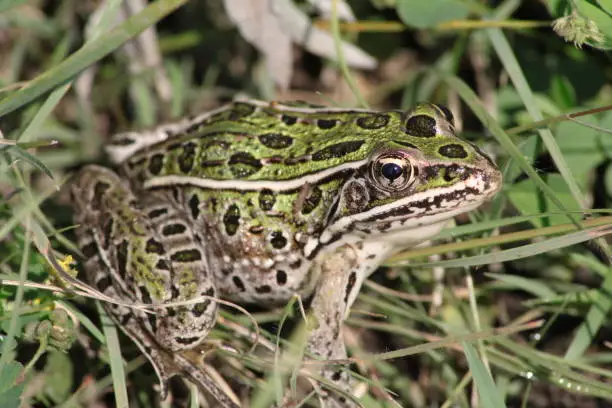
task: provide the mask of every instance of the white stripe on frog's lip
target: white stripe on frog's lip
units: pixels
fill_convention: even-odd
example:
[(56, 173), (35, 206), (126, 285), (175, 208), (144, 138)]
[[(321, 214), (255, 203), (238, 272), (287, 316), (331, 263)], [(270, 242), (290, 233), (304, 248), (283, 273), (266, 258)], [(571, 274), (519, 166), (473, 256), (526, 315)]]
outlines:
[(314, 185), (324, 179), (347, 170), (355, 170), (368, 163), (368, 159), (355, 161), (336, 166), (293, 179), (281, 180), (219, 180), (189, 176), (172, 175), (155, 177), (144, 182), (144, 189), (169, 186), (185, 185), (209, 189), (249, 191), (257, 191), (265, 189), (278, 192), (283, 191), (297, 190), (307, 184)]
[[(347, 231), (351, 225), (360, 224), (378, 224), (385, 221), (412, 220), (414, 222), (406, 222), (401, 228), (410, 229), (419, 224), (425, 224), (436, 223), (451, 218), (456, 215), (473, 210), (485, 201), (489, 197), (496, 192), (497, 188), (485, 190), (486, 182), (480, 178), (472, 178), (449, 187), (436, 189), (413, 194), (388, 204), (383, 205), (364, 212), (344, 217), (339, 219), (325, 229), (318, 239), (310, 239), (304, 247), (304, 252), (307, 257), (311, 257), (322, 246), (333, 241), (337, 235)], [(433, 206), (434, 202), (433, 197), (454, 194), (465, 190), (467, 196), (458, 201), (441, 201), (437, 207), (440, 211), (432, 212), (432, 208), (428, 209), (415, 206), (410, 207), (411, 203), (428, 200)], [(402, 216), (390, 218), (383, 220), (375, 220), (376, 216), (404, 207), (415, 212), (406, 217)], [(476, 194), (467, 192), (475, 190)]]

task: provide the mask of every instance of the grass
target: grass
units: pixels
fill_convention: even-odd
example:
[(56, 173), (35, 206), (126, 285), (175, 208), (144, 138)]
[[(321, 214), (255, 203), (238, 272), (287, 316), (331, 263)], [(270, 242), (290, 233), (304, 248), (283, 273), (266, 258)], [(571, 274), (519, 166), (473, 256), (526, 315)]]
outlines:
[[(311, 89), (321, 92), (318, 102), (390, 108), (406, 107), (421, 99), (449, 105), (458, 116), (463, 136), (493, 154), (504, 175), (504, 189), (488, 206), (458, 219), (458, 226), (443, 231), (434, 244), (397, 254), (365, 284), (347, 322), (345, 335), (358, 397), (365, 408), (401, 406), (538, 407), (571, 398), (575, 407), (612, 402), (611, 333), (612, 254), (606, 237), (612, 232), (612, 165), (611, 72), (603, 52), (606, 42), (586, 41), (595, 47), (576, 48), (542, 25), (576, 10), (597, 22), (608, 39), (604, 17), (581, 2), (549, 2), (550, 11), (538, 2), (506, 0), (494, 8), (475, 1), (454, 9), (454, 21), (418, 8), (430, 26), (413, 28), (411, 9), (380, 11), (367, 2), (351, 2), (360, 21), (345, 24), (332, 18), (329, 25), (339, 67), (325, 61), (313, 62), (295, 46), (294, 89), (275, 91), (277, 99), (318, 99)], [(0, 5), (9, 28), (0, 43), (3, 60), (0, 81), (1, 168), (0, 237), (0, 398), (4, 406), (73, 407), (93, 405), (126, 407), (195, 406), (206, 403), (191, 387), (174, 382), (171, 401), (158, 402), (152, 371), (135, 346), (112, 325), (90, 298), (108, 301), (78, 282), (66, 254), (79, 254), (73, 243), (71, 212), (62, 188), (71, 173), (85, 162), (104, 162), (99, 146), (115, 131), (141, 127), (218, 106), (222, 101), (243, 92), (255, 97), (274, 93), (273, 72), (263, 73), (259, 55), (227, 26), (222, 10), (187, 1), (158, 0), (117, 25), (114, 18), (122, 2), (102, 1), (97, 19), (92, 9), (17, 1)], [(308, 370), (317, 363), (304, 354), (306, 309), (297, 298), (285, 307), (269, 310), (223, 308), (207, 349), (211, 366), (238, 396), (248, 395), (252, 407), (267, 408), (288, 387), (302, 391), (306, 379), (318, 386), (326, 385)], [(142, 54), (125, 53), (119, 47), (156, 24), (163, 65), (132, 70), (132, 64), (142, 62)], [(350, 70), (343, 43), (353, 40), (386, 66), (372, 73)], [(301, 395), (303, 406), (316, 406), (315, 391)], [(576, 20), (573, 29), (586, 29), (583, 20)], [(164, 82), (173, 89), (169, 96), (163, 92)]]

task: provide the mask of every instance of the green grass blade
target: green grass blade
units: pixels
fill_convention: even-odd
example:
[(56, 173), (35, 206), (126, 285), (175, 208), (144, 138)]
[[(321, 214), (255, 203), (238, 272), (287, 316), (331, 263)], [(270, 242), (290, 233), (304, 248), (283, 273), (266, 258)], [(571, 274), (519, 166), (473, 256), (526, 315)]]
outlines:
[[(453, 88), (468, 105), (476, 115), (482, 123), (498, 141), (504, 150), (515, 160), (518, 165), (529, 177), (551, 200), (561, 211), (567, 211), (561, 201), (556, 194), (539, 175), (530, 163), (524, 158), (522, 153), (516, 146), (494, 118), (488, 113), (476, 94), (464, 81), (457, 77), (439, 70), (439, 75)], [(578, 217), (568, 214), (568, 216), (573, 222), (577, 222)]]
[(119, 340), (117, 328), (101, 306), (99, 302), (97, 302), (99, 312), (108, 351), (116, 406), (119, 408), (128, 408), (129, 404), (126, 383), (126, 378)]
[(506, 407), (505, 403), (490, 374), (480, 359), (476, 350), (469, 342), (462, 342), (462, 346), (464, 350), (477, 390), (481, 400), (481, 406), (488, 407), (502, 408)]
[(69, 57), (56, 66), (44, 72), (21, 89), (0, 102), (0, 117), (5, 115), (27, 104), (47, 92), (71, 79), (90, 65), (101, 59), (185, 3), (188, 0), (159, 0), (147, 6), (144, 10), (130, 18), (110, 31), (89, 42)]
[[(501, 30), (493, 28), (486, 31), (496, 52), (506, 71), (509, 75), (529, 114), (536, 122), (544, 119), (536, 102), (535, 97), (527, 81), (511, 47)], [(563, 155), (550, 130), (545, 128), (542, 128), (537, 130), (560, 173), (568, 186), (573, 197), (582, 208), (587, 208), (586, 201), (576, 181), (571, 172)]]

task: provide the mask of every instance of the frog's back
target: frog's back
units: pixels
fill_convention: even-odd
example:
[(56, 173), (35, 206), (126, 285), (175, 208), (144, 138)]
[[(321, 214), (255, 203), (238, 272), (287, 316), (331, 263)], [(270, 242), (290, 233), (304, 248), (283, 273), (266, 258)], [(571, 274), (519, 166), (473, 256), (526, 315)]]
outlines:
[[(118, 159), (127, 174), (134, 179), (146, 180), (167, 176), (217, 180), (274, 181), (289, 180), (331, 169), (345, 163), (363, 163), (379, 142), (391, 138), (390, 134), (402, 130), (402, 113), (397, 111), (381, 112), (354, 109), (326, 108), (300, 103), (280, 103), (249, 100), (238, 101), (179, 124), (163, 126), (150, 133), (124, 133), (116, 136), (108, 150)], [(131, 148), (131, 154), (113, 154), (115, 152), (125, 152)], [(140, 141), (129, 140), (132, 135), (140, 137)], [(141, 142), (137, 149), (132, 146)], [(141, 141), (148, 136), (147, 142)]]

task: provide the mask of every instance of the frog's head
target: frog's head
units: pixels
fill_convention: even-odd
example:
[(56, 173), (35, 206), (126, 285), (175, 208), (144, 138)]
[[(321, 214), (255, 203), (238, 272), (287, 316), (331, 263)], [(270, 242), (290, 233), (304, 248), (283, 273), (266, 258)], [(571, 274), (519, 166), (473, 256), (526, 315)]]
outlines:
[(432, 104), (419, 104), (410, 111), (401, 114), (396, 126), (388, 126), (384, 137), (370, 155), (366, 165), (362, 167), (344, 183), (335, 205), (329, 212), (326, 228), (319, 238), (320, 244), (330, 243), (342, 236), (352, 236), (359, 240), (377, 240), (390, 242), (395, 247), (409, 247), (428, 239), (439, 231), (447, 220), (459, 214), (475, 209), (495, 194), (502, 185), (501, 173), (489, 157), (477, 147), (455, 136), (452, 114), (446, 108)]

